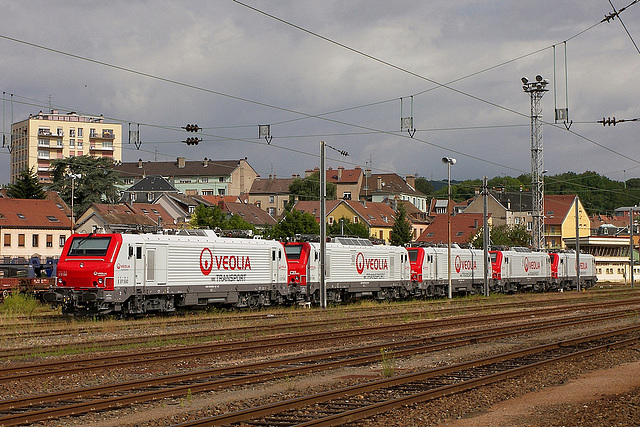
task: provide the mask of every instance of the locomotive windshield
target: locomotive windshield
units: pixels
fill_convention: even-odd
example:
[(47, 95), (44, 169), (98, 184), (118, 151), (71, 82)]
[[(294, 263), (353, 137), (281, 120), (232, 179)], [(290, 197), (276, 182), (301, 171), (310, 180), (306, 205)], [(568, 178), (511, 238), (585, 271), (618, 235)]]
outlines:
[(418, 254), (418, 250), (416, 249), (408, 249), (409, 256), (410, 262), (416, 262), (417, 260)]
[(285, 245), (285, 251), (287, 258), (287, 259), (294, 260), (299, 260), (301, 256), (302, 248), (303, 246), (300, 244), (295, 244), (293, 245)]
[(497, 260), (497, 253), (493, 252), (491, 253), (490, 254), (490, 258), (492, 263), (495, 263)]
[(67, 256), (106, 256), (111, 239), (111, 237), (73, 237)]

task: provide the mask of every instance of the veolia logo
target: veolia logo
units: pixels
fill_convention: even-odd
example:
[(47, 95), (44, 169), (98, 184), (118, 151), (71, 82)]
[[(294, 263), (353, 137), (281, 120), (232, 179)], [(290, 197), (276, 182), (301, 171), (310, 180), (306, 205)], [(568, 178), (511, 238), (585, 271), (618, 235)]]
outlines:
[(541, 266), (540, 262), (535, 260), (529, 261), (528, 257), (525, 257), (524, 262), (524, 269), (526, 273), (530, 270), (528, 269), (535, 270), (539, 270)]
[(213, 256), (211, 251), (209, 248), (205, 248), (201, 251), (200, 258), (200, 268), (202, 272), (205, 276), (209, 275), (212, 269), (213, 265)]
[(476, 262), (474, 261), (468, 260), (464, 260), (464, 262), (458, 254), (455, 259), (455, 269), (458, 274), (462, 270), (472, 270), (476, 269)]
[(358, 273), (361, 274), (364, 272), (365, 268), (368, 270), (388, 270), (388, 262), (386, 259), (378, 258), (365, 258), (362, 253), (358, 253), (356, 257), (356, 268)]

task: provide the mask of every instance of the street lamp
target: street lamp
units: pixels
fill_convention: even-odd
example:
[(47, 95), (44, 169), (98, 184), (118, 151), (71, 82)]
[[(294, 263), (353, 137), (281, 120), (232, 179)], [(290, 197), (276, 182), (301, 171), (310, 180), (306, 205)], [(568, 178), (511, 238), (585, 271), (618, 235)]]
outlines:
[(447, 164), (448, 180), (448, 198), (447, 209), (448, 231), (448, 295), (447, 295), (450, 300), (452, 297), (452, 290), (451, 267), (451, 214), (450, 210), (451, 200), (451, 188), (450, 167), (456, 163), (456, 158), (444, 157), (442, 159), (443, 163)]
[(73, 235), (75, 223), (74, 210), (74, 195), (75, 179), (81, 178), (81, 174), (69, 174), (68, 173), (67, 178), (71, 178), (72, 182), (71, 191), (71, 223), (71, 232)]

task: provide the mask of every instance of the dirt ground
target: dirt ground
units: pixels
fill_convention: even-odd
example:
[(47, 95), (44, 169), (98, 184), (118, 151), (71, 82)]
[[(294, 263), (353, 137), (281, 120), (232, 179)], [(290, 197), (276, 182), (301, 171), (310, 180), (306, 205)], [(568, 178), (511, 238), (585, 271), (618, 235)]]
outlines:
[(555, 407), (560, 401), (564, 405), (571, 405), (578, 404), (586, 408), (593, 402), (609, 397), (624, 395), (640, 389), (640, 362), (635, 362), (614, 367), (610, 369), (594, 371), (581, 376), (577, 379), (562, 385), (547, 388), (538, 392), (531, 393), (493, 405), (486, 413), (444, 424), (447, 427), (477, 427), (500, 426), (527, 426), (538, 425), (539, 419), (538, 413), (550, 412), (544, 408)]

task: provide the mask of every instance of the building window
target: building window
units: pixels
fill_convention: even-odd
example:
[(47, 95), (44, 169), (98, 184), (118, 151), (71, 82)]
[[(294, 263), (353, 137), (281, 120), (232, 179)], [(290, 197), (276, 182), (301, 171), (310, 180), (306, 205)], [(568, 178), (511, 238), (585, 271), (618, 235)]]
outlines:
[(381, 230), (379, 232), (379, 238), (383, 240), (384, 240), (384, 232), (385, 231)]
[(224, 182), (224, 177), (219, 177), (219, 182)]
[(150, 202), (154, 200), (154, 194), (150, 192), (150, 193), (147, 194), (147, 200)]
[(133, 184), (133, 179), (131, 178), (124, 178), (123, 181), (123, 183), (129, 185)]
[(274, 199), (276, 198), (272, 195), (270, 195), (269, 198), (269, 203), (274, 203)]
[(53, 235), (48, 234), (47, 236), (46, 234), (46, 247), (48, 248), (52, 248), (53, 246)]
[(64, 247), (66, 239), (66, 236), (64, 235), (60, 235), (59, 238), (59, 247)]
[(349, 191), (344, 191), (343, 194), (343, 199), (346, 200), (351, 200), (351, 192)]
[(333, 225), (334, 223), (334, 217), (330, 216), (329, 218), (328, 216), (328, 221), (329, 225)]
[(78, 135), (77, 133), (78, 138), (82, 138), (83, 136), (83, 128), (79, 128), (77, 129), (78, 133)]
[(201, 180), (202, 183), (208, 183), (208, 177), (202, 177)]
[(75, 128), (70, 128), (69, 131), (69, 135), (70, 137), (74, 137), (75, 139)]
[(5, 234), (4, 237), (4, 247), (10, 247), (11, 245), (11, 234)]
[(256, 201), (256, 203), (255, 203), (258, 208), (261, 208), (261, 203), (260, 201)]
[(20, 247), (24, 247), (25, 245), (25, 234), (18, 234), (18, 246)]
[[(83, 149), (83, 145), (82, 141), (78, 141), (77, 144), (77, 149)], [(81, 155), (80, 153), (79, 155)]]
[(38, 139), (38, 146), (41, 147), (49, 147), (49, 141), (46, 139)]
[(71, 148), (75, 148), (75, 139), (71, 138), (69, 141), (69, 147)]
[(39, 235), (37, 234), (33, 234), (32, 237), (32, 247), (38, 247), (39, 245)]
[(218, 189), (218, 195), (220, 196), (224, 196), (225, 194), (225, 189)]
[(49, 159), (49, 152), (47, 151), (42, 150), (38, 150), (38, 158), (41, 159)]
[(355, 216), (353, 218), (353, 223), (355, 224), (359, 223), (359, 217)]
[(275, 208), (271, 207), (270, 207), (268, 211), (269, 214), (273, 216), (274, 214), (275, 216)]

